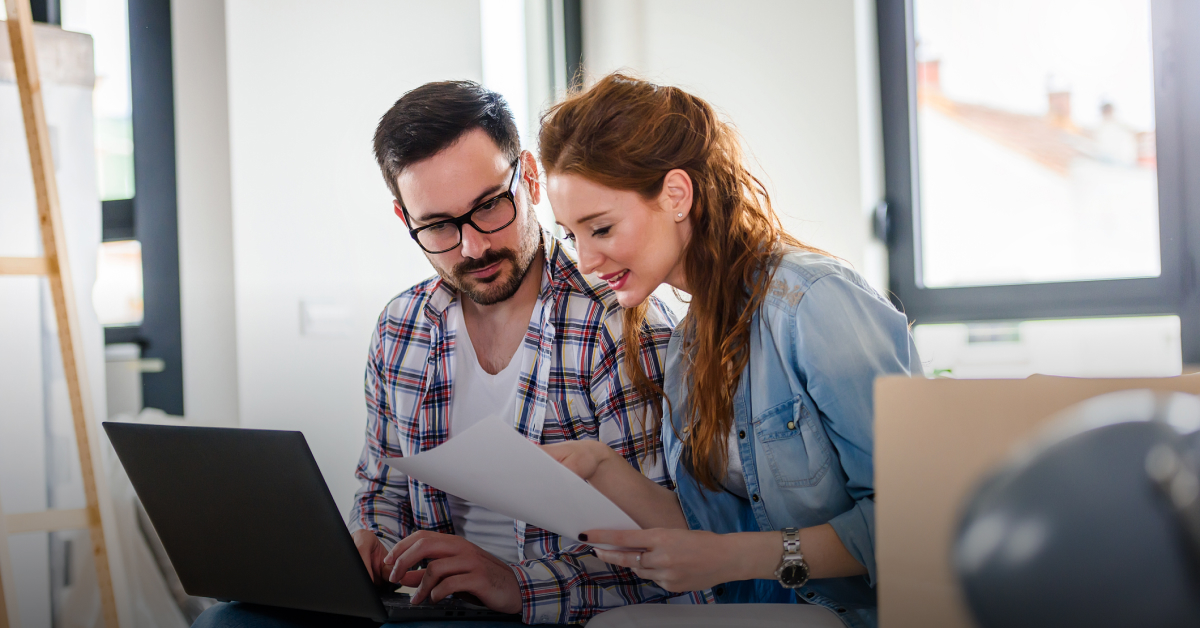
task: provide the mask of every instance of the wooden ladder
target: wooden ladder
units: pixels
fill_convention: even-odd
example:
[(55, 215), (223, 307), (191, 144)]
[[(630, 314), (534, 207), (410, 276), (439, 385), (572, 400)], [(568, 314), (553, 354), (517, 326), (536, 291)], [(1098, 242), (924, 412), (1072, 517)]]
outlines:
[(102, 517), (101, 501), (109, 498), (101, 461), (97, 430), (86, 372), (80, 326), (67, 256), (66, 242), (36, 59), (29, 0), (5, 0), (8, 30), (32, 170), (44, 256), (37, 258), (0, 257), (0, 275), (38, 275), (47, 277), (55, 310), (59, 338), (86, 498), (86, 508), (6, 515), (0, 506), (0, 628), (16, 628), (19, 624), (14, 576), (7, 536), (26, 532), (51, 531), (88, 528), (90, 535), (105, 628), (118, 628), (118, 614)]

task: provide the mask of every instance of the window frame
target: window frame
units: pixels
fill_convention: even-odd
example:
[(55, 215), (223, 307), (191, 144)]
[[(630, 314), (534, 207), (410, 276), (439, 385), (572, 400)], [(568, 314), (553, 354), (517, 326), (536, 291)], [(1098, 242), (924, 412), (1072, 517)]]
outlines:
[(876, 0), (886, 209), (881, 236), (888, 249), (891, 300), (915, 323), (1036, 320), (1070, 318), (1169, 315), (1180, 316), (1184, 364), (1200, 364), (1200, 301), (1195, 280), (1200, 261), (1187, 244), (1200, 241), (1200, 187), (1188, 187), (1187, 180), (1200, 181), (1200, 65), (1200, 38), (1187, 36), (1188, 26), (1200, 35), (1200, 4), (1183, 0), (1151, 0), (1154, 60), (1161, 269), (1160, 277), (927, 289), (920, 283), (920, 197), (916, 132), (916, 70), (912, 0)]
[(30, 0), (31, 17), (32, 21), (42, 23), (61, 26), (61, 5), (60, 0)]
[(583, 44), (582, 9), (582, 0), (562, 0), (564, 31), (564, 48), (567, 85), (569, 89), (578, 89), (582, 87), (583, 79), (582, 70)]

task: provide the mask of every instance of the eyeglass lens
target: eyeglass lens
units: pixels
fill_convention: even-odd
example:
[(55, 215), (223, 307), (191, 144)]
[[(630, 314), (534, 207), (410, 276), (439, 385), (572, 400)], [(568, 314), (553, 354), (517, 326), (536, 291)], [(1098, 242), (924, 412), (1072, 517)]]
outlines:
[[(475, 209), (470, 217), (470, 224), (483, 234), (501, 230), (515, 219), (515, 208), (508, 197), (499, 197), (486, 204)], [(451, 223), (442, 223), (422, 230), (417, 234), (418, 240), (422, 247), (431, 252), (443, 252), (457, 246), (461, 241), (461, 228)]]

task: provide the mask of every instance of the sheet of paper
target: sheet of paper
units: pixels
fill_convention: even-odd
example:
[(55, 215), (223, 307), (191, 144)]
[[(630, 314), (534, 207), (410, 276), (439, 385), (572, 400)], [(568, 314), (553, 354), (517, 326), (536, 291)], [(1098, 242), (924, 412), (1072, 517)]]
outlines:
[(626, 530), (640, 529), (638, 525), (614, 503), (511, 427), (498, 420), (484, 420), (435, 448), (411, 457), (383, 459), (384, 464), (448, 493), (513, 518), (559, 534), (568, 545), (583, 531), (593, 529)]

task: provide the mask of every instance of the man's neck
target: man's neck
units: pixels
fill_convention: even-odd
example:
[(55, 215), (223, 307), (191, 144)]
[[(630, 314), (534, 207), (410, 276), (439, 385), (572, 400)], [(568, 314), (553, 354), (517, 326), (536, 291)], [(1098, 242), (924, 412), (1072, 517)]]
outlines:
[(532, 315), (540, 290), (545, 262), (544, 253), (539, 249), (516, 293), (508, 299), (491, 305), (482, 305), (468, 299), (462, 299), (461, 305), (464, 319), (480, 364), (487, 373), (496, 374), (505, 367), (516, 353)]

